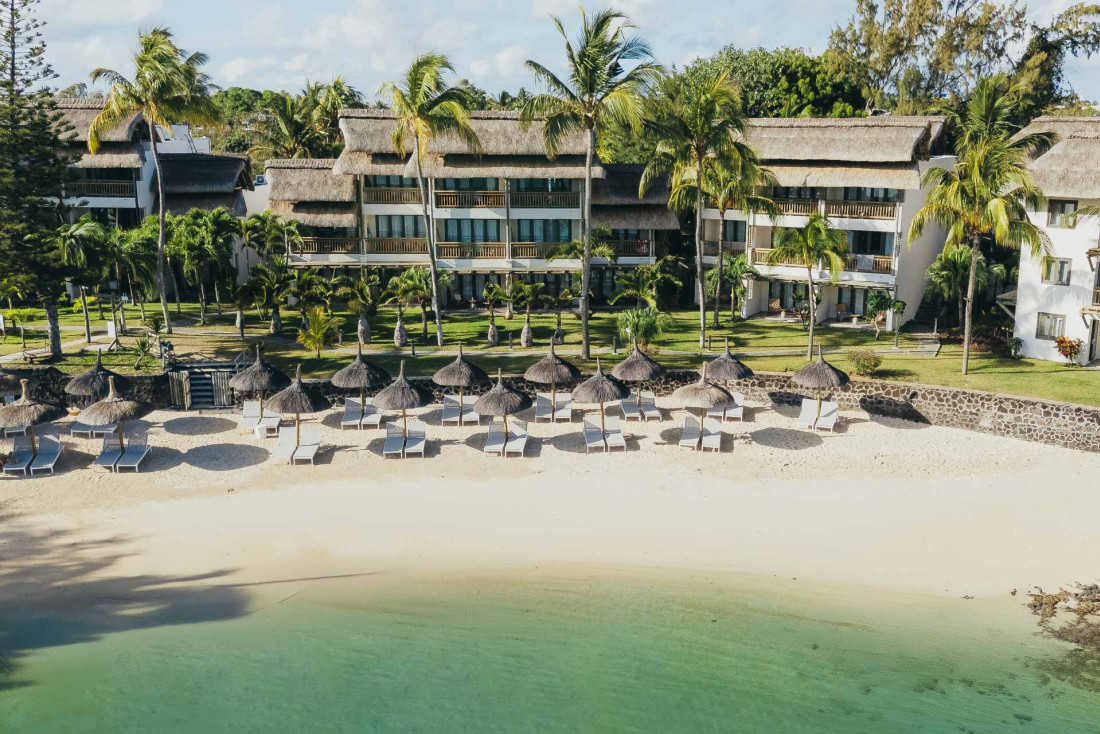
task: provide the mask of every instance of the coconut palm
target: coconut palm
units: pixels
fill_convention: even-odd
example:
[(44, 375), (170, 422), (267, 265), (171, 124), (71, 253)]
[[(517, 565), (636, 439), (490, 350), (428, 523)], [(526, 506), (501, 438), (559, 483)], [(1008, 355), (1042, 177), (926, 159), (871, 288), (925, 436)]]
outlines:
[(480, 154), (481, 148), (480, 141), (470, 124), (468, 108), (469, 100), (464, 89), (447, 85), (444, 80), (444, 74), (455, 71), (450, 61), (445, 55), (429, 52), (416, 57), (399, 83), (388, 81), (381, 86), (378, 94), (387, 101), (394, 110), (395, 124), (392, 139), (394, 149), (400, 158), (405, 159), (410, 145), (414, 148), (412, 158), (421, 195), (422, 208), (427, 237), (431, 291), (431, 305), (435, 318), (437, 345), (443, 346), (442, 318), (439, 303), (440, 275), (438, 271), (435, 234), (429, 201), (428, 183), (424, 170), (424, 160), (434, 139), (445, 135), (462, 140), (471, 154)]
[(121, 260), (127, 271), (129, 283), (129, 293), (131, 302), (136, 301), (139, 306), (142, 322), (147, 318), (144, 306), (147, 290), (155, 285), (157, 256), (155, 235), (143, 227), (133, 230), (121, 231), (122, 239), (120, 251)]
[(645, 264), (620, 273), (615, 277), (616, 291), (612, 293), (609, 302), (613, 305), (623, 298), (631, 298), (635, 300), (637, 308), (642, 308), (644, 303), (654, 310), (659, 310), (659, 295), (664, 288), (670, 287), (676, 289), (682, 288), (682, 281), (659, 264)]
[(300, 316), (300, 323), (304, 326), (307, 320), (306, 312), (309, 308), (322, 302), (327, 282), (317, 268), (300, 268), (294, 270), (291, 294), (296, 298)]
[(316, 357), (319, 358), (322, 350), (336, 340), (341, 323), (340, 319), (328, 315), (322, 306), (315, 306), (306, 311), (306, 323), (299, 328), (296, 340), (302, 346), (314, 352)]
[(209, 79), (200, 71), (207, 62), (206, 54), (199, 53), (187, 54), (177, 47), (170, 32), (163, 28), (156, 28), (140, 35), (138, 49), (134, 58), (135, 73), (133, 79), (128, 79), (119, 72), (104, 68), (95, 69), (90, 76), (93, 82), (106, 82), (111, 85), (102, 110), (93, 120), (88, 131), (89, 152), (96, 153), (108, 131), (137, 113), (149, 128), (158, 197), (157, 281), (166, 332), (172, 333), (165, 286), (165, 201), (162, 171), (159, 158), (158, 145), (162, 134), (171, 134), (171, 123), (211, 124), (218, 122), (218, 110), (211, 97)]
[(555, 309), (556, 315), (556, 326), (552, 339), (552, 343), (560, 345), (565, 343), (565, 334), (562, 325), (562, 318), (563, 310), (569, 308), (576, 297), (569, 288), (565, 288), (555, 295), (547, 295), (542, 297)]
[(88, 214), (84, 214), (75, 223), (61, 226), (56, 233), (56, 247), (62, 263), (80, 275), (74, 279), (82, 282), (79, 286), (84, 322), (86, 342), (91, 343), (91, 336), (86, 285), (83, 281), (88, 280), (91, 272), (97, 270), (97, 264), (100, 255), (99, 251), (106, 237), (106, 231)]
[(672, 322), (672, 317), (651, 307), (625, 310), (617, 316), (617, 326), (620, 334), (626, 342), (636, 341), (643, 350), (648, 348), (649, 344), (660, 337)]
[[(443, 286), (450, 286), (452, 281), (448, 272), (439, 272), (433, 284), (430, 270), (423, 268), (410, 268), (390, 280), (388, 288), (392, 302), (396, 304), (404, 304), (404, 308), (414, 304), (419, 307), (421, 311), (423, 338), (428, 340), (428, 314), (430, 309), (435, 307), (436, 300), (433, 286), (437, 284)], [(402, 312), (399, 306), (399, 319)]]
[[(942, 297), (945, 302), (955, 302), (957, 309), (957, 322), (961, 327), (965, 322), (965, 306), (972, 261), (971, 247), (965, 244), (961, 244), (939, 254), (927, 271), (931, 289)], [(998, 263), (989, 266), (985, 257), (979, 253), (975, 270), (975, 282), (977, 291), (984, 292), (992, 274), (1003, 278), (1005, 274), (1004, 266)]]
[(960, 131), (956, 145), (956, 159), (952, 168), (932, 167), (923, 174), (921, 185), (929, 190), (924, 205), (914, 216), (908, 234), (909, 244), (921, 236), (929, 224), (936, 223), (947, 229), (945, 251), (969, 244), (970, 262), (965, 296), (962, 374), (968, 373), (974, 302), (977, 290), (982, 239), (988, 239), (1003, 247), (1019, 249), (1026, 244), (1034, 257), (1040, 257), (1049, 247), (1047, 235), (1027, 218), (1027, 210), (1042, 209), (1046, 198), (1035, 185), (1026, 164), (1028, 155), (1044, 151), (1054, 142), (1054, 136), (1046, 132), (1012, 138), (1015, 128), (1012, 122), (1019, 91), (1003, 74), (979, 81), (964, 111), (952, 113), (953, 121)]
[(206, 325), (207, 302), (205, 286), (205, 274), (208, 267), (217, 264), (217, 254), (214, 249), (206, 211), (199, 209), (193, 209), (182, 217), (177, 226), (173, 228), (171, 242), (181, 258), (180, 264), (185, 278), (190, 284), (199, 287), (199, 325)]
[(482, 295), (482, 298), (489, 310), (490, 323), (487, 336), (487, 343), (490, 348), (498, 346), (499, 341), (499, 333), (495, 321), (495, 310), (498, 305), (507, 301), (508, 297), (507, 291), (498, 284), (490, 282), (485, 285)]
[(525, 323), (522, 329), (520, 342), (522, 347), (531, 347), (533, 343), (533, 333), (530, 323), (531, 312), (533, 305), (541, 300), (540, 292), (546, 284), (539, 282), (515, 281), (507, 292), (507, 299), (513, 308), (525, 310)]
[(827, 217), (817, 213), (810, 216), (806, 225), (800, 228), (779, 228), (773, 247), (767, 254), (768, 264), (796, 263), (806, 268), (807, 276), (808, 328), (809, 334), (807, 360), (813, 359), (813, 344), (817, 302), (814, 277), (814, 272), (823, 266), (828, 271), (830, 282), (836, 282), (844, 268), (848, 247), (847, 237), (844, 231), (833, 228)]
[(341, 286), (337, 293), (338, 297), (345, 299), (348, 310), (358, 315), (357, 336), (359, 344), (371, 344), (370, 326), (367, 319), (377, 311), (376, 294), (381, 286), (379, 276), (374, 271), (363, 272), (359, 279)]
[(580, 298), (582, 330), (582, 359), (590, 359), (589, 304), (591, 285), (592, 232), (591, 211), (593, 168), (597, 133), (612, 125), (626, 126), (639, 133), (642, 127), (641, 110), (644, 92), (663, 76), (663, 69), (653, 61), (648, 44), (642, 38), (626, 33), (632, 27), (624, 13), (606, 9), (591, 16), (581, 10), (582, 29), (575, 43), (571, 42), (561, 20), (554, 16), (553, 22), (565, 42), (567, 78), (562, 79), (547, 67), (530, 59), (525, 64), (547, 91), (529, 98), (522, 108), (521, 120), (527, 125), (542, 119), (545, 148), (551, 157), (555, 156), (562, 142), (570, 135), (583, 133), (585, 137), (585, 182), (580, 240), (583, 244)]
[[(723, 253), (722, 258), (716, 265), (707, 272), (707, 288), (713, 290), (720, 297), (722, 285), (729, 287), (731, 296), (730, 301), (730, 316), (732, 322), (737, 316), (737, 306), (743, 297), (746, 290), (746, 281), (751, 278), (760, 278), (761, 274), (750, 264), (748, 257), (744, 254)], [(713, 326), (719, 326), (716, 319)]]
[(227, 282), (227, 296), (235, 311), (235, 326), (241, 339), (245, 340), (245, 312), (249, 305), (254, 303), (256, 299), (256, 282), (253, 278), (243, 283), (238, 283), (234, 280)]
[(256, 135), (257, 143), (251, 151), (262, 158), (313, 158), (313, 152), (323, 140), (314, 122), (313, 111), (307, 99), (283, 92), (275, 95), (261, 109), (263, 121)]
[(264, 310), (270, 310), (271, 315), (270, 328), (270, 333), (274, 335), (282, 331), (281, 306), (293, 289), (294, 278), (282, 257), (275, 257), (270, 268), (262, 264), (257, 266), (253, 271), (252, 279), (256, 296), (256, 301)]

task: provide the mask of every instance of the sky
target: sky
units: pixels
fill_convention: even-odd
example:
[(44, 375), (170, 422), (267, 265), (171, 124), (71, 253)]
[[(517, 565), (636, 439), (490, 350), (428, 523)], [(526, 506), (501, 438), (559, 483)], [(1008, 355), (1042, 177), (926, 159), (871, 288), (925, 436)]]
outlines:
[[(371, 100), (384, 80), (396, 78), (415, 53), (433, 49), (450, 55), (458, 75), (493, 93), (536, 87), (522, 63), (530, 57), (557, 70), (563, 44), (549, 17), (558, 14), (571, 32), (579, 25), (578, 0), (277, 0), (45, 0), (38, 6), (49, 59), (59, 76), (58, 87), (84, 81), (95, 66), (114, 68), (129, 76), (132, 51), (138, 31), (167, 25), (183, 48), (209, 54), (208, 70), (217, 85), (298, 91), (307, 80), (327, 81), (342, 75)], [(664, 65), (682, 67), (727, 45), (772, 47), (788, 45), (819, 53), (826, 47), (830, 31), (851, 16), (855, 0), (705, 0), (611, 0), (613, 6), (627, 13)], [(1100, 99), (1100, 56), (1089, 60), (1072, 58), (1066, 68), (1069, 81), (1085, 99)], [(1029, 5), (1029, 16), (1045, 23), (1073, 0), (1038, 0)]]

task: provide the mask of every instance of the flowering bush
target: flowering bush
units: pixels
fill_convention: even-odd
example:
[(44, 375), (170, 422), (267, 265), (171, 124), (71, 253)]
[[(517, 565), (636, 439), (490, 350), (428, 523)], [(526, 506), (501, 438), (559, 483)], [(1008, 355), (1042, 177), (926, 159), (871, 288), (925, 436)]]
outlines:
[(881, 356), (872, 350), (866, 349), (855, 349), (847, 351), (847, 356), (857, 374), (869, 377), (873, 376), (881, 366), (882, 362)]
[(1076, 362), (1080, 354), (1083, 343), (1081, 339), (1071, 339), (1064, 337), (1058, 337), (1055, 341), (1056, 348), (1060, 355), (1064, 357), (1068, 363), (1072, 364)]

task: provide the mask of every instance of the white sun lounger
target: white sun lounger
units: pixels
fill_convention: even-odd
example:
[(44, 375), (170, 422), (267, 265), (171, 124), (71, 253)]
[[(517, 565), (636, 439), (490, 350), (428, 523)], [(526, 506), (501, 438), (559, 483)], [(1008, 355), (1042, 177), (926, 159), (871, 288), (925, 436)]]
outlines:
[(238, 424), (238, 431), (248, 432), (254, 430), (260, 420), (260, 401), (244, 401), (241, 418)]
[(494, 419), (490, 422), (485, 444), (482, 452), (488, 454), (495, 454), (503, 457), (507, 440), (502, 421)]
[(481, 417), (473, 409), (473, 400), (468, 398), (460, 402), (459, 395), (444, 395), (441, 425), (452, 423), (460, 425), (469, 423), (480, 424)]
[(509, 426), (509, 430), (504, 452), (504, 456), (513, 455), (524, 456), (528, 436), (526, 423), (518, 420), (513, 420)]
[(678, 443), (680, 448), (698, 449), (700, 437), (700, 427), (698, 419), (693, 416), (687, 416), (684, 420), (682, 435)]
[(5, 428), (2, 432), (3, 437), (26, 436), (28, 428), (25, 426), (19, 427)]
[(801, 405), (801, 409), (798, 419), (798, 426), (813, 429), (817, 415), (817, 409), (815, 400), (804, 398)]
[(712, 408), (707, 411), (706, 417), (716, 419), (720, 421), (743, 420), (744, 416), (744, 394), (737, 392), (730, 393), (734, 399), (734, 403), (730, 406), (726, 408)]
[(32, 451), (29, 438), (25, 437), (19, 437), (14, 439), (13, 444), (13, 460), (5, 464), (3, 468), (3, 474), (14, 473), (20, 473), (26, 476), (28, 467), (33, 459)]
[(363, 414), (361, 422), (361, 427), (369, 426), (375, 428), (380, 428), (383, 416), (381, 412), (373, 405), (372, 401), (369, 397), (363, 404)]
[(605, 439), (608, 451), (619, 448), (625, 451), (626, 447), (625, 439), (623, 434), (618, 416), (607, 416), (605, 422)]
[(105, 468), (111, 471), (114, 471), (116, 464), (123, 454), (123, 450), (120, 446), (116, 437), (104, 437), (101, 452), (92, 463), (93, 467)]
[(254, 435), (258, 438), (265, 438), (274, 436), (280, 434), (280, 427), (282, 420), (281, 414), (275, 413), (266, 413), (254, 429)]
[(125, 450), (122, 455), (115, 464), (115, 471), (117, 472), (123, 469), (132, 469), (136, 472), (140, 472), (140, 465), (149, 453), (151, 449), (148, 443), (148, 435), (145, 433), (139, 433), (131, 436), (127, 442)]
[(707, 418), (703, 421), (701, 451), (712, 450), (716, 452), (721, 452), (722, 434), (720, 421), (713, 418)]
[(363, 412), (363, 408), (359, 398), (351, 397), (345, 398), (345, 410), (341, 420), (341, 430), (350, 427), (356, 428), (361, 430), (362, 426)]
[(311, 465), (315, 463), (315, 458), (321, 447), (321, 430), (319, 426), (306, 426), (301, 428), (300, 443), (298, 447), (293, 453), (291, 460), (292, 464), (308, 461)]
[(660, 410), (656, 406), (656, 397), (654, 392), (650, 391), (642, 391), (641, 396), (640, 410), (644, 421), (653, 420), (662, 421), (663, 417)]
[(386, 427), (387, 433), (383, 449), (383, 457), (395, 455), (399, 457), (403, 456), (405, 441), (401, 425), (394, 423), (388, 423)]
[(78, 422), (74, 422), (71, 427), (70, 432), (73, 437), (83, 435), (90, 438), (95, 437), (104, 437), (114, 435), (117, 430), (117, 426), (113, 424), (106, 426), (91, 426)]
[(619, 406), (624, 420), (633, 420), (642, 421), (644, 417), (639, 405), (637, 393), (632, 393), (625, 399), (620, 401)]
[(537, 393), (535, 404), (535, 416), (536, 422), (544, 420), (553, 422), (554, 417), (554, 412), (550, 394), (544, 393)]
[(574, 410), (573, 404), (572, 393), (566, 392), (564, 393), (557, 393), (556, 398), (556, 403), (553, 416), (555, 422), (559, 421), (572, 422)]
[(608, 447), (604, 439), (604, 436), (598, 425), (585, 418), (583, 422), (583, 432), (586, 448), (586, 453), (594, 449), (607, 451)]
[(827, 428), (830, 432), (834, 432), (834, 428), (839, 416), (839, 408), (837, 403), (833, 402), (822, 402), (821, 414), (818, 418), (814, 426), (815, 430), (821, 430)]
[(422, 458), (426, 456), (426, 429), (423, 423), (417, 421), (410, 424), (407, 438), (405, 442), (404, 454), (405, 458), (411, 454), (419, 454)]
[(57, 462), (63, 452), (64, 446), (58, 438), (53, 436), (43, 436), (39, 442), (39, 449), (38, 454), (29, 467), (30, 474), (33, 476), (36, 471), (54, 473), (54, 469)]
[(292, 461), (297, 445), (297, 440), (296, 429), (293, 427), (286, 427), (279, 430), (278, 437), (278, 442), (270, 458), (274, 461), (279, 461), (289, 463)]

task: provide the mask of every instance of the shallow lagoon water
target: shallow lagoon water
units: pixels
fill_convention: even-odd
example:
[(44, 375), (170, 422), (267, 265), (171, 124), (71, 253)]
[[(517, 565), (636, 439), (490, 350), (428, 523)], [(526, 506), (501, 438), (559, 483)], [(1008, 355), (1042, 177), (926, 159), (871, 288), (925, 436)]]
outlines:
[(0, 731), (5, 732), (773, 732), (1097, 732), (1100, 697), (1049, 674), (1069, 649), (1039, 636), (1020, 598), (989, 600), (943, 599), (813, 585), (803, 581), (631, 569), (561, 568), (423, 575), (396, 573), (317, 583), (280, 601), (220, 621), (168, 624), (91, 636), (90, 641), (44, 647), (27, 644), (37, 626), (81, 624), (81, 614), (15, 610), (0, 613), (0, 629), (20, 629), (21, 650), (8, 649), (11, 670), (0, 678)]

